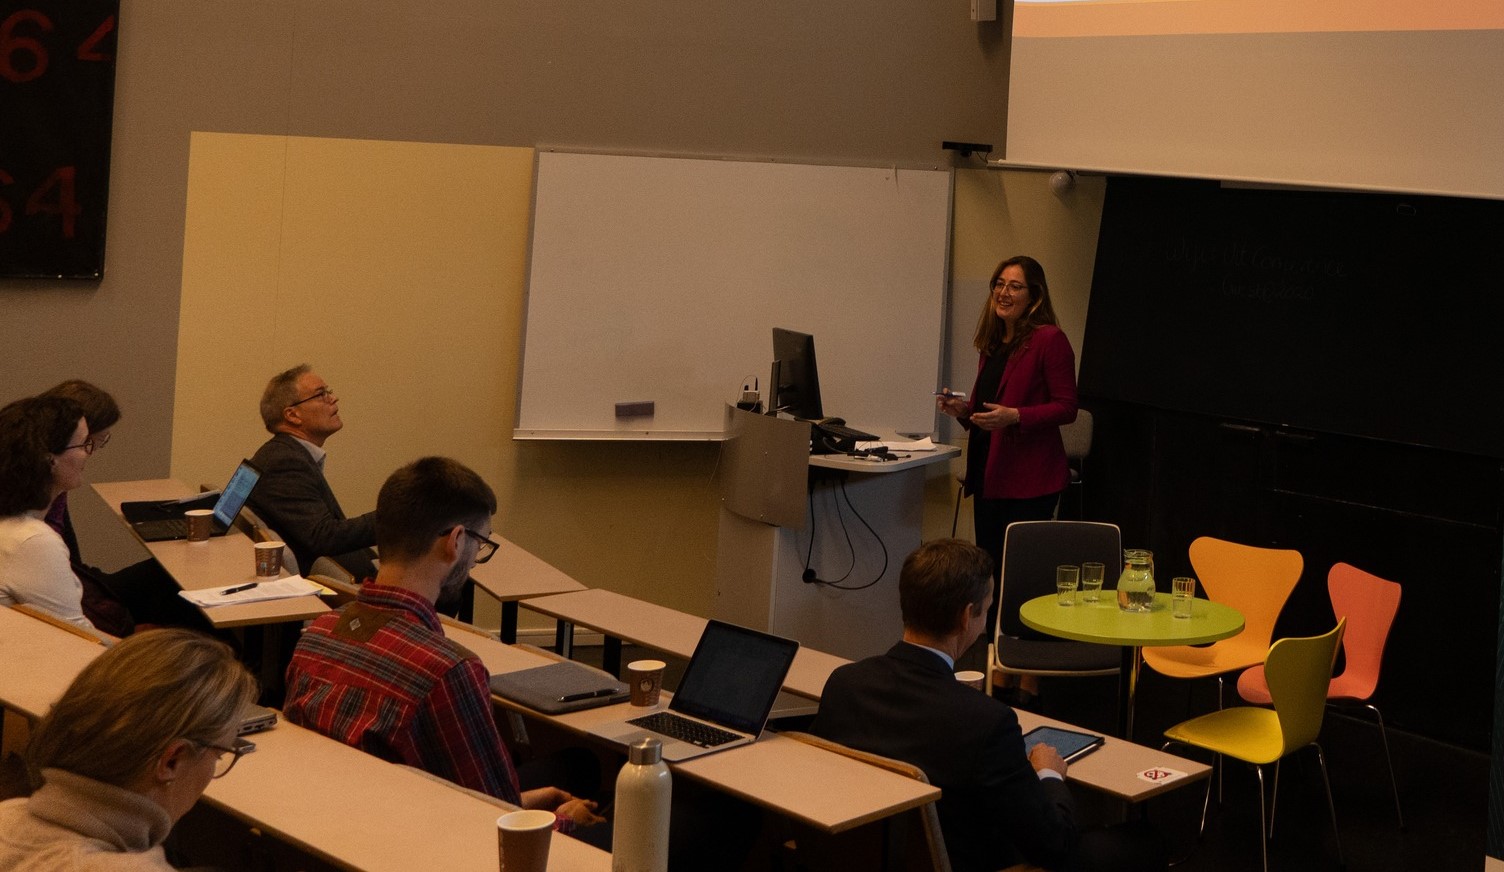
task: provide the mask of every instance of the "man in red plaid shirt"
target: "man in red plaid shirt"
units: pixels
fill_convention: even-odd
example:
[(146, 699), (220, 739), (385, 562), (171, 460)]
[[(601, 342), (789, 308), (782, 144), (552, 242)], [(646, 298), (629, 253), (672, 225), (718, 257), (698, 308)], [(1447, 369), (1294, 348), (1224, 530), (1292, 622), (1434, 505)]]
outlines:
[(286, 719), (388, 760), (413, 766), (525, 808), (555, 810), (563, 830), (602, 822), (592, 801), (576, 798), (556, 786), (521, 791), (513, 762), (496, 729), (486, 670), (476, 655), (445, 637), (433, 605), (441, 595), (456, 592), (475, 564), (489, 559), (498, 546), (489, 539), (497, 501), (490, 487), (473, 471), (449, 458), (426, 457), (398, 470), (384, 484), (378, 496), (375, 525), (381, 560), (375, 579), (365, 584), (357, 601), (317, 619), (300, 638), (287, 671)]

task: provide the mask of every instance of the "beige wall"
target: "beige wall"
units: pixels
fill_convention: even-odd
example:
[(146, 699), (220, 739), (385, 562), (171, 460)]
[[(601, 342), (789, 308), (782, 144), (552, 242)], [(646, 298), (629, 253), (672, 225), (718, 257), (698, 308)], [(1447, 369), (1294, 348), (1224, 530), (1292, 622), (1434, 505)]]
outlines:
[[(969, 22), (965, 0), (897, 4), (770, 2), (595, 2), (267, 0), (252, 4), (179, 0), (122, 0), (106, 275), (98, 284), (0, 281), (0, 398), (37, 391), (65, 377), (87, 377), (116, 392), (126, 411), (114, 442), (89, 463), (95, 480), (164, 476), (217, 480), (260, 440), (247, 388), (178, 386), (187, 365), (178, 348), (181, 297), (187, 348), (226, 335), (213, 327), (250, 311), (197, 310), (184, 289), (203, 289), (267, 309), (276, 329), (263, 355), (243, 343), (214, 346), (232, 380), (308, 359), (340, 390), (350, 428), (332, 441), (331, 480), (351, 511), (369, 508), (381, 479), (399, 462), (419, 450), (459, 453), (487, 472), (504, 505), (497, 529), (589, 584), (607, 586), (701, 613), (708, 611), (713, 572), (716, 448), (709, 445), (513, 443), (508, 437), (521, 302), (510, 260), (485, 284), (453, 284), (424, 252), (338, 237), (353, 209), (380, 209), (382, 191), (404, 186), (377, 175), (321, 204), (325, 251), (285, 249), (290, 229), (271, 214), (286, 192), (316, 190), (320, 178), (269, 180), (265, 190), (233, 190), (236, 228), (215, 240), (227, 261), (184, 259), (185, 239), (200, 230), (189, 210), (190, 148), (195, 132), (247, 134), (287, 142), (316, 139), (523, 147), (550, 145), (625, 151), (907, 166), (946, 166), (943, 138), (1001, 144), (1007, 89), (1007, 24)], [(85, 555), (110, 566), (139, 556), (100, 522), (85, 527)], [(293, 164), (268, 149), (249, 148), (223, 175), (273, 179)], [(377, 264), (405, 286), (379, 299), (363, 299), (346, 277), (370, 274)], [(470, 343), (441, 341), (461, 303), (479, 303), (494, 325), (473, 316), (459, 324)], [(950, 490), (943, 471), (930, 488), (940, 530), (949, 531)], [(414, 193), (439, 209), (471, 196), (449, 184)], [(444, 420), (462, 409), (466, 427), (426, 427), (431, 438), (414, 439), (408, 421)], [(1010, 247), (1004, 233), (975, 229), (983, 261)], [(400, 368), (379, 366), (382, 346), (421, 348)], [(1020, 207), (999, 190), (996, 214), (1017, 216)], [(293, 292), (311, 289), (332, 295), (317, 304)], [(413, 256), (399, 265), (381, 257), (396, 250)]]

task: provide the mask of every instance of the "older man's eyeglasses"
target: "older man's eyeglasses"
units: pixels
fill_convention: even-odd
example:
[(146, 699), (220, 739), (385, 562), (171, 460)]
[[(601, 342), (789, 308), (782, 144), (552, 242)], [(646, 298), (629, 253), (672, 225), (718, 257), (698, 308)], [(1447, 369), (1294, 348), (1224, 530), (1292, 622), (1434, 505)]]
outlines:
[(311, 395), (288, 405), (287, 408), (292, 408), (314, 400), (321, 400), (328, 404), (332, 404), (337, 400), (331, 388), (327, 385)]
[(1016, 295), (1028, 291), (1028, 285), (1022, 283), (1005, 281), (1000, 279), (993, 283), (993, 292), (1001, 295), (1005, 293), (1009, 295)]
[(499, 548), (499, 543), (467, 528), (460, 528), (479, 543), (475, 563), (480, 564), (487, 562)]
[(189, 739), (204, 749), (217, 752), (214, 773), (212, 777), (216, 779), (221, 778), (228, 774), (242, 756), (254, 749), (254, 744), (247, 742), (237, 742), (236, 747), (230, 748), (210, 743), (200, 742)]

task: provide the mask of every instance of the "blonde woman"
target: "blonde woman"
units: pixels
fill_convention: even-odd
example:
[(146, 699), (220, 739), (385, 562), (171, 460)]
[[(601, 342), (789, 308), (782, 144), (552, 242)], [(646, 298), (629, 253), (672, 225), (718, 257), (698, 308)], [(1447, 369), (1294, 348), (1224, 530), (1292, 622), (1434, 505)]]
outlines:
[(239, 757), (233, 746), (239, 724), (256, 695), (255, 682), (223, 643), (189, 630), (165, 629), (140, 632), (103, 653), (80, 673), (35, 731), (27, 752), (28, 769), (36, 790), (30, 797), (0, 803), (0, 869), (28, 872), (51, 870), (129, 870), (133, 872), (170, 872), (161, 844), (176, 822), (194, 805), (212, 779), (228, 773)]

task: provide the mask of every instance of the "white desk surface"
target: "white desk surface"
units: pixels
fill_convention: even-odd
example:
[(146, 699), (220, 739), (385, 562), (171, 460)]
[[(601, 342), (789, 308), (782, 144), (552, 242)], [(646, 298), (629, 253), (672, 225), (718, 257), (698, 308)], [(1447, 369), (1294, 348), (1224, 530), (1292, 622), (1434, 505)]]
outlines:
[[(441, 869), (450, 872), (495, 872), (499, 865), (496, 820), (507, 809), (406, 768), (387, 762), (306, 729), (282, 722), (274, 729), (252, 736), (258, 749), (245, 757), (227, 777), (211, 781), (205, 800), (305, 851), (347, 867), (372, 872)], [(547, 867), (551, 870), (610, 870), (610, 855), (570, 837), (554, 833)]]
[[(839, 832), (927, 803), (940, 795), (937, 788), (770, 732), (755, 743), (671, 765), (675, 774), (693, 778), (723, 791), (830, 832)], [(504, 644), (453, 625), (446, 625), (446, 634), (478, 655), (494, 675), (557, 662), (552, 658)], [(632, 717), (643, 712), (624, 703), (556, 716), (545, 715), (495, 696), (497, 703), (583, 736), (592, 724)]]
[(476, 584), (497, 600), (505, 602), (539, 596), (584, 590), (584, 585), (512, 542), (497, 534), (491, 537), (501, 545), (491, 559), (485, 563), (474, 566), (470, 574)]
[[(377, 872), (428, 869), (494, 871), (499, 863), (495, 819), (506, 811), (491, 802), (283, 721), (274, 729), (253, 736), (258, 746), (225, 778), (212, 781), (203, 800), (314, 855), (349, 868)], [(0, 606), (0, 703), (30, 718), (41, 718), (84, 666), (107, 648), (24, 614)], [(570, 837), (554, 834), (549, 870), (610, 870), (610, 856)]]
[[(233, 529), (224, 536), (197, 543), (178, 541), (143, 543), (154, 559), (171, 575), (181, 588), (189, 590), (220, 587), (254, 581), (254, 554), (250, 538)], [(316, 595), (297, 598), (213, 607), (200, 610), (218, 628), (307, 620), (330, 610)], [(129, 501), (177, 499), (197, 493), (194, 489), (174, 479), (96, 483), (91, 486), (118, 516), (121, 503)]]
[[(705, 619), (607, 590), (589, 589), (576, 592), (525, 600), (523, 607), (636, 644), (683, 658), (691, 656), (707, 623)], [(784, 683), (786, 692), (818, 701), (831, 671), (851, 661), (841, 657), (801, 646)]]
[[(1068, 764), (1067, 780), (1130, 802), (1139, 802), (1208, 777), (1212, 771), (1209, 765), (1115, 737), (1107, 734), (1103, 746)], [(1045, 725), (1080, 731), (1080, 727), (1022, 710), (1015, 709), (1021, 728), (1025, 733), (1037, 726)], [(1151, 781), (1140, 778), (1139, 774), (1151, 769), (1184, 771), (1185, 776), (1172, 780)]]
[[(843, 470), (859, 473), (882, 474), (907, 470), (947, 461), (961, 454), (961, 448), (942, 443), (935, 443), (935, 450), (926, 452), (909, 452), (907, 457), (891, 461), (871, 461), (844, 455), (830, 454), (810, 456), (809, 466)], [(893, 452), (898, 455), (906, 452)]]

